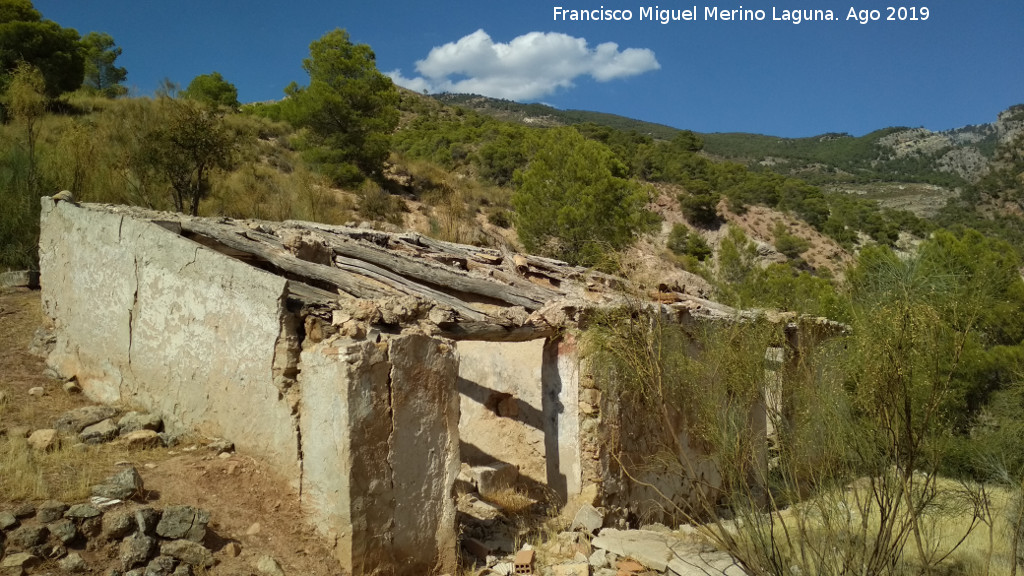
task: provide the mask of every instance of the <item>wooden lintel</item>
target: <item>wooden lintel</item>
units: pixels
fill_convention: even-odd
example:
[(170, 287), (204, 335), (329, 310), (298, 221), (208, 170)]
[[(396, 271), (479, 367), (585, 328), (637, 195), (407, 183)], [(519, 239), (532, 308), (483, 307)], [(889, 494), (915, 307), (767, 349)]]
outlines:
[(500, 342), (520, 342), (545, 338), (555, 335), (557, 330), (549, 326), (508, 326), (486, 322), (451, 322), (437, 324), (441, 331), (439, 335), (454, 340), (466, 340)]

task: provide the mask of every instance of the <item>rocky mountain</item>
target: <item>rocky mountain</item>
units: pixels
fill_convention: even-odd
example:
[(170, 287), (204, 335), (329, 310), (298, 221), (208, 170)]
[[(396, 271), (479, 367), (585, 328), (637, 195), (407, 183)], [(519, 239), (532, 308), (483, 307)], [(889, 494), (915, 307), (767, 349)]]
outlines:
[[(832, 192), (844, 193), (878, 201), (883, 207), (909, 210), (923, 217), (931, 217), (962, 189), (977, 182), (991, 170), (997, 150), (1024, 132), (1024, 103), (1002, 111), (993, 122), (934, 132), (925, 128), (889, 127), (859, 137), (844, 133), (830, 133), (804, 138), (789, 138), (747, 133), (703, 133), (704, 153), (712, 157), (740, 163), (756, 170), (761, 169), (798, 177)], [(526, 104), (468, 94), (440, 94), (433, 97), (444, 104), (466, 108), (504, 120), (535, 126), (552, 126), (591, 123), (627, 131), (634, 131), (656, 139), (669, 140), (682, 130), (676, 128), (610, 114), (575, 110), (561, 110), (541, 104)]]

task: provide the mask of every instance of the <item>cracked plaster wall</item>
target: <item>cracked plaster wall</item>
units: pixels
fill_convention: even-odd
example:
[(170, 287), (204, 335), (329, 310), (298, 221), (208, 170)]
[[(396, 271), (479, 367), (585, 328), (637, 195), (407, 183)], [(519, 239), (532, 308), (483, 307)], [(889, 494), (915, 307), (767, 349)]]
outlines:
[(145, 408), (161, 415), (170, 428), (195, 429), (202, 433), (231, 439), (237, 446), (266, 456), (287, 478), (298, 479), (299, 445), (295, 392), (288, 389), (295, 364), (295, 325), (285, 307), (288, 281), (222, 255), (151, 223), (112, 213), (79, 209), (43, 198), (40, 260), (43, 307), (55, 330), (57, 341), (48, 363), (62, 375), (77, 377), (87, 395), (98, 401)]

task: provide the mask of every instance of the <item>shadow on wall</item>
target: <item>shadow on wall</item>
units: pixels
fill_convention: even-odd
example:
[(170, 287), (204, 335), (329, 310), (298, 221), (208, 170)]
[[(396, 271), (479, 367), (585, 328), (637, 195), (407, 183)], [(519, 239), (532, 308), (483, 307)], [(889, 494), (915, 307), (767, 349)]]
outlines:
[(564, 502), (568, 500), (568, 484), (566, 475), (562, 471), (560, 460), (560, 420), (566, 417), (566, 407), (562, 400), (563, 383), (558, 368), (558, 343), (549, 343), (544, 346), (542, 366), (542, 409), (544, 420), (544, 439), (548, 486)]
[[(489, 464), (509, 464), (519, 466), (514, 462), (508, 462), (463, 439), (460, 443), (460, 452), (463, 462), (471, 463), (475, 462)], [(517, 487), (524, 491), (534, 499), (543, 500), (556, 496), (560, 504), (564, 499), (564, 495), (555, 493), (547, 484), (540, 482), (520, 474), (516, 479)]]
[[(543, 412), (535, 408), (528, 403), (508, 393), (491, 389), (476, 382), (460, 377), (458, 377), (458, 390), (461, 395), (478, 403), (500, 417), (512, 417), (517, 421), (538, 430), (544, 430), (544, 421)], [(507, 404), (514, 401), (514, 406), (509, 409)]]

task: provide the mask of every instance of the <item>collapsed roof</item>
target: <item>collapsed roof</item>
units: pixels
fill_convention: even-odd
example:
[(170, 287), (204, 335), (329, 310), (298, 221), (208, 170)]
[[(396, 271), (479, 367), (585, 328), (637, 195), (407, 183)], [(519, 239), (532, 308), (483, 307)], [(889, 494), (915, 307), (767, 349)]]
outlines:
[(278, 222), (197, 217), (121, 205), (87, 204), (83, 208), (104, 211), (150, 222), (221, 253), (289, 280), (290, 304), (301, 310), (303, 316), (317, 318), (344, 331), (366, 325), (414, 329), (458, 340), (520, 341), (546, 337), (561, 329), (579, 326), (587, 311), (643, 301), (678, 319), (741, 321), (764, 320), (793, 329), (809, 327), (828, 336), (844, 332), (846, 326), (822, 318), (758, 311), (742, 311), (685, 293), (685, 287), (661, 285), (655, 291), (626, 293), (628, 282), (619, 277), (548, 258), (496, 249), (458, 244), (429, 238), (414, 232), (396, 233), (299, 221)]

